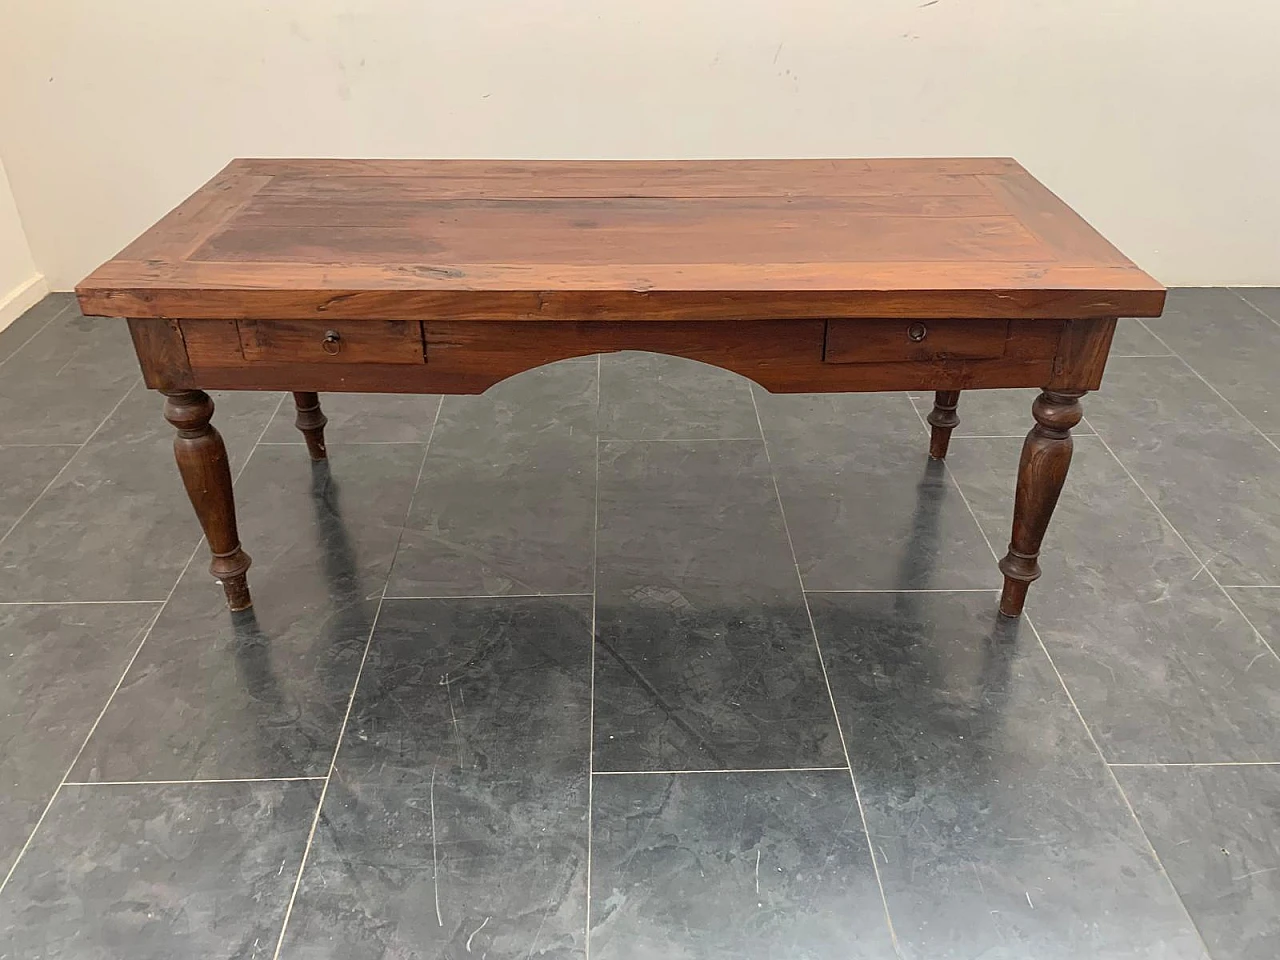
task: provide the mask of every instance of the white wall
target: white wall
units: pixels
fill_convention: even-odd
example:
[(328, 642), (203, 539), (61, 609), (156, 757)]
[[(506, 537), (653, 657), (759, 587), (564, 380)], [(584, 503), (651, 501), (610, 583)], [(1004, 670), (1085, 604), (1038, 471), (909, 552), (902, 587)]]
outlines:
[(1280, 284), (1280, 4), (1272, 0), (632, 0), (229, 0), (201, 4), (158, 0), (42, 0), (8, 5), (0, 38), (0, 146), (37, 261), (57, 288), (67, 288), (235, 155), (579, 157), (1010, 155), (1017, 157), (1146, 268), (1173, 284)]
[(0, 330), (5, 327), (41, 298), (48, 290), (43, 277), (36, 269), (10, 189), (4, 166), (0, 162)]

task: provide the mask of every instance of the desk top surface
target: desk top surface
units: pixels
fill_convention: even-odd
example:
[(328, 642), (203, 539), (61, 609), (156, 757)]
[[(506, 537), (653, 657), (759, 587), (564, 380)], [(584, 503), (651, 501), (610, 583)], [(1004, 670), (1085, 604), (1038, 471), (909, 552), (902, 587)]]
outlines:
[(1158, 316), (1165, 291), (1012, 159), (986, 159), (608, 161), (236, 160), (77, 287), (85, 314), (125, 317), (496, 319), (542, 320), (777, 319), (808, 317), (1057, 317)]

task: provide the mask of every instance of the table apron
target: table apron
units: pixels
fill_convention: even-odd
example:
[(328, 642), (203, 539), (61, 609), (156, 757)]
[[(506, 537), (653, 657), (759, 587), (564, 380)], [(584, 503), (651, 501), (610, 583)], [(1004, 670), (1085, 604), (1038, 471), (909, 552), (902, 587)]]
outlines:
[(940, 320), (568, 321), (391, 321), (381, 322), (173, 319), (137, 318), (128, 321), (147, 386), (160, 390), (211, 389), (476, 394), (509, 377), (550, 362), (624, 350), (646, 351), (687, 358), (733, 371), (776, 393), (862, 392), (1027, 387), (1096, 389), (1100, 383), (1116, 319)]

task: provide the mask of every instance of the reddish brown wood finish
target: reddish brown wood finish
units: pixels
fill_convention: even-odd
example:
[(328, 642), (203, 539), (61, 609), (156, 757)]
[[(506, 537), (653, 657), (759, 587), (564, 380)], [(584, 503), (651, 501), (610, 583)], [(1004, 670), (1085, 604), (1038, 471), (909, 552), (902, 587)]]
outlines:
[[(1001, 356), (978, 359), (917, 359), (905, 353), (916, 346), (899, 330), (904, 355), (888, 360), (882, 336), (857, 338), (858, 320), (765, 321), (544, 322), (532, 330), (523, 322), (434, 321), (424, 323), (426, 364), (350, 363), (340, 357), (323, 361), (247, 362), (242, 353), (236, 320), (183, 320), (180, 328), (188, 350), (189, 373), (206, 388), (477, 394), (508, 377), (554, 360), (620, 350), (643, 350), (687, 357), (738, 372), (773, 392), (851, 392), (1040, 386), (1053, 381), (1060, 369), (1087, 390), (1100, 384), (1106, 351), (1078, 349), (1080, 343), (1109, 344), (1115, 320), (1059, 321), (996, 321), (1009, 332)], [(142, 358), (149, 385), (164, 386), (171, 377), (185, 373)], [(840, 350), (838, 362), (823, 355), (838, 325)], [(988, 342), (980, 323), (978, 342)], [(1059, 354), (1068, 348), (1074, 352), (1066, 360)], [(326, 325), (314, 323), (319, 336)]]
[(333, 321), (318, 324), (314, 321), (242, 320), (236, 323), (242, 357), (249, 362), (381, 363), (422, 364), (425, 360), (420, 322), (396, 320), (386, 321)]
[(170, 395), (165, 413), (178, 429), (178, 461), (234, 609), (249, 603), (223, 444), (211, 425), (207, 388), (286, 390), (294, 392), (298, 423), (313, 459), (326, 456), (319, 391), (478, 393), (506, 378), (550, 361), (615, 350), (642, 350), (677, 355), (732, 370), (775, 392), (935, 390), (930, 455), (946, 456), (960, 390), (1040, 386), (1033, 429), (1024, 448), (1001, 610), (1015, 616), (1039, 570), (1035, 559), (1066, 472), (1080, 395), (1099, 386), (1118, 316), (1158, 316), (1165, 292), (1012, 159), (568, 161), (237, 160), (77, 288), (85, 314), (127, 317), (147, 385)]
[(88, 315), (229, 319), (679, 320), (862, 317), (955, 318), (1072, 318), (1158, 315), (1164, 291), (1011, 159), (598, 162), (235, 160), (199, 192), (79, 285), (82, 310)]
[(212, 553), (210, 572), (223, 583), (230, 609), (234, 611), (246, 609), (252, 605), (246, 575), (251, 563), (250, 557), (242, 550), (237, 530), (231, 476), (224, 443), (218, 431), (209, 423), (215, 407), (211, 399), (203, 390), (168, 392), (164, 408), (165, 417), (178, 431), (174, 444), (175, 457), (187, 492), (204, 532)]
[(303, 433), (310, 457), (314, 461), (327, 460), (327, 451), (324, 438), (324, 429), (328, 421), (321, 409), (318, 393), (313, 392), (293, 392), (296, 413), (295, 424), (296, 428)]
[(999, 565), (1005, 579), (999, 611), (1006, 616), (1015, 617), (1021, 613), (1029, 585), (1041, 576), (1038, 560), (1041, 544), (1067, 475), (1073, 448), (1071, 430), (1083, 418), (1079, 400), (1086, 390), (1044, 390), (1033, 403), (1032, 412), (1036, 422), (1024, 441), (1018, 474), (1012, 532), (1008, 552)]
[(945, 459), (954, 427), (958, 425), (959, 419), (956, 411), (961, 391), (936, 391), (933, 409), (926, 419), (931, 426), (931, 435), (929, 455), (932, 459), (939, 460)]
[(825, 361), (833, 363), (910, 362), (961, 359), (995, 359), (1005, 354), (1010, 332), (1010, 320), (952, 320), (868, 319), (848, 321), (834, 320), (829, 323), (824, 356)]

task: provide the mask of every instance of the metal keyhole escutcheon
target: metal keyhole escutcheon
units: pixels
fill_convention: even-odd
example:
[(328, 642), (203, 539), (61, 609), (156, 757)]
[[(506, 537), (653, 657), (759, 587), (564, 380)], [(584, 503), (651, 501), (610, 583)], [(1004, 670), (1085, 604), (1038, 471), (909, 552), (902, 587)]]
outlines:
[(927, 327), (922, 323), (917, 322), (911, 324), (907, 329), (907, 334), (910, 340), (914, 342), (919, 342), (924, 340), (927, 335)]

